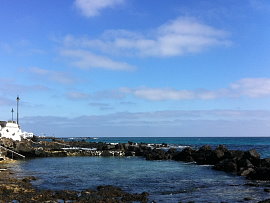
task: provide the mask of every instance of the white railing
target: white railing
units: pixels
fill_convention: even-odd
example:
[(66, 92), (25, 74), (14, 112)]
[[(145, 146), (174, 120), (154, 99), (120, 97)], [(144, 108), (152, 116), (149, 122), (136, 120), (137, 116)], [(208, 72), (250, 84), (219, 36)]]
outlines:
[(17, 156), (23, 157), (21, 158), (25, 159), (25, 156), (14, 151), (0, 145), (0, 148), (4, 148), (3, 149), (8, 151), (12, 153), (12, 160), (14, 156), (15, 153)]

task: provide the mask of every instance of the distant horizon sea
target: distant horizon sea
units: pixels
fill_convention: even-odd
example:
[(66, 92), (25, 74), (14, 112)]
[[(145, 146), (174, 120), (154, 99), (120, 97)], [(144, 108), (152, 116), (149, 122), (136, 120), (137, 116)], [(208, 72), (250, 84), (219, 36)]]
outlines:
[[(190, 201), (199, 202), (219, 202), (223, 201), (229, 203), (244, 202), (244, 199), (249, 199), (248, 203), (254, 203), (269, 198), (269, 193), (264, 192), (264, 188), (270, 187), (269, 182), (251, 181), (242, 177), (220, 171), (211, 170), (211, 166), (200, 166), (195, 164), (172, 161), (147, 161), (141, 157), (53, 157), (49, 158), (38, 158), (20, 162), (11, 165), (19, 174), (36, 176), (39, 180), (33, 181), (34, 186), (40, 189), (67, 190), (75, 190), (79, 191), (90, 188), (93, 189), (100, 185), (114, 185), (119, 187), (128, 192), (137, 193), (148, 192), (150, 201), (161, 202), (186, 202)], [(189, 146), (196, 148), (207, 144), (214, 148), (222, 143), (229, 149), (246, 150), (255, 149), (260, 153), (262, 158), (270, 157), (270, 137), (103, 137), (95, 138), (91, 137), (77, 138), (62, 138), (64, 139), (79, 140), (85, 140), (91, 142), (122, 143), (128, 142), (147, 143), (167, 143), (171, 147), (183, 148)], [(252, 188), (251, 184), (258, 185)]]

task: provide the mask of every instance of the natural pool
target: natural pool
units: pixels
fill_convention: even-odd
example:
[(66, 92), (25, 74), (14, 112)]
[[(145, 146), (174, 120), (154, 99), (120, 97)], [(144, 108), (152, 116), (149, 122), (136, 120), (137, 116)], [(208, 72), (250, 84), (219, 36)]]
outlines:
[(35, 186), (41, 189), (64, 190), (81, 190), (89, 188), (94, 188), (99, 185), (113, 185), (121, 187), (124, 190), (134, 193), (140, 193), (145, 191), (150, 193), (150, 199), (159, 202), (176, 202), (180, 201), (211, 202), (241, 202), (246, 198), (250, 199), (249, 203), (269, 198), (269, 193), (264, 192), (264, 187), (267, 187), (267, 183), (259, 182), (260, 187), (253, 187), (246, 185), (249, 183), (258, 183), (249, 181), (243, 178), (218, 171), (212, 170), (210, 166), (202, 166), (173, 161), (147, 161), (139, 157), (65, 157), (55, 158), (41, 158), (20, 162), (12, 166), (19, 174), (36, 176), (39, 180), (32, 182)]

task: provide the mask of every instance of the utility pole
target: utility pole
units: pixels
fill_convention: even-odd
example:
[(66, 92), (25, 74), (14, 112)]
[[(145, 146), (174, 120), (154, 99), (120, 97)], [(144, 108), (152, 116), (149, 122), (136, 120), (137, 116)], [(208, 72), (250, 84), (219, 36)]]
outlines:
[(16, 99), (17, 101), (17, 123), (19, 126), (19, 101), (20, 99), (18, 95)]
[(11, 111), (12, 113), (12, 123), (14, 121), (13, 116), (14, 110), (13, 107)]

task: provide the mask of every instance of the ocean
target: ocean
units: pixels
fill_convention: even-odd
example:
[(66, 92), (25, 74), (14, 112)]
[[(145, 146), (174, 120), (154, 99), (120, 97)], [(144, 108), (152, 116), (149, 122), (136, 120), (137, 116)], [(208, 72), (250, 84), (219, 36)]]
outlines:
[[(201, 202), (219, 202), (223, 201), (228, 203), (243, 202), (249, 198), (249, 202), (257, 202), (264, 199), (270, 198), (269, 193), (264, 192), (264, 188), (270, 187), (270, 182), (251, 181), (244, 178), (220, 171), (211, 170), (211, 166), (200, 166), (195, 164), (172, 161), (147, 161), (143, 158), (139, 157), (55, 157), (51, 158), (40, 158), (22, 161), (12, 165), (19, 175), (34, 175), (39, 179), (33, 182), (34, 186), (40, 189), (67, 190), (81, 190), (90, 188), (94, 189), (100, 185), (113, 185), (121, 187), (123, 190), (134, 193), (148, 192), (150, 201), (161, 202), (186, 202), (190, 201)], [(197, 148), (203, 145), (208, 144), (214, 147), (223, 144), (230, 149), (237, 149), (244, 150), (255, 149), (260, 153), (262, 157), (270, 157), (270, 137), (266, 138), (205, 138), (149, 137), (109, 137), (105, 138), (71, 138), (74, 139), (83, 139), (89, 141), (114, 143), (119, 142), (129, 142), (127, 141), (149, 143), (167, 143), (175, 147), (182, 147), (189, 146)]]

